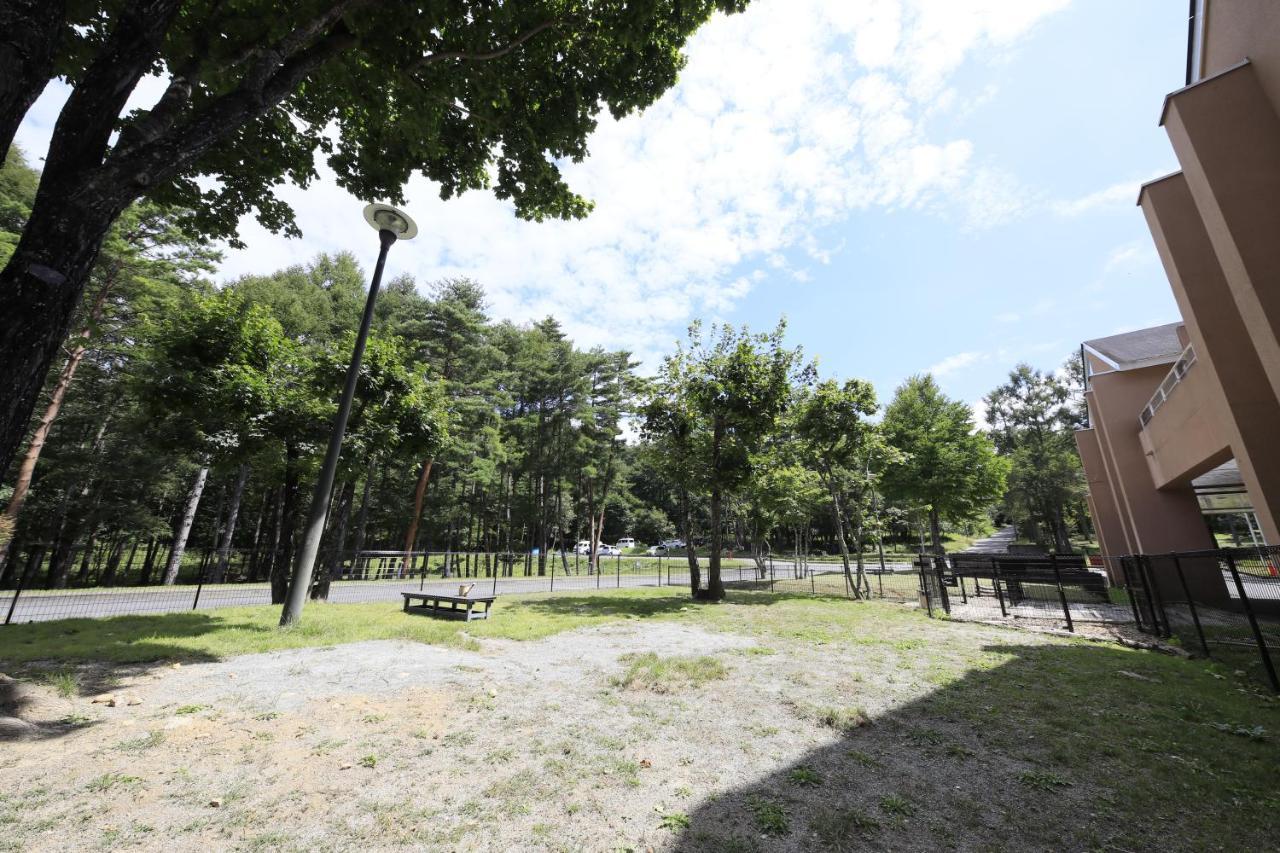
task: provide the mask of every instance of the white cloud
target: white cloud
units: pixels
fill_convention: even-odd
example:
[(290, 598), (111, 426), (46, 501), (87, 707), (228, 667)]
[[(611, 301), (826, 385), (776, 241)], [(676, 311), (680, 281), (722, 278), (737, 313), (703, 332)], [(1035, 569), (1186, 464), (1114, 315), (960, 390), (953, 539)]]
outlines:
[[(836, 250), (816, 238), (817, 230), (865, 209), (916, 210), (956, 219), (966, 228), (994, 227), (1021, 213), (1026, 204), (1013, 180), (988, 166), (969, 140), (931, 135), (928, 116), (969, 98), (951, 83), (965, 61), (998, 61), (1039, 22), (1069, 0), (757, 0), (741, 15), (715, 17), (691, 42), (679, 85), (641, 115), (601, 122), (585, 162), (566, 167), (568, 184), (597, 203), (586, 221), (529, 223), (515, 219), (509, 205), (480, 192), (442, 203), (436, 187), (418, 176), (406, 187), (407, 209), (419, 222), (420, 237), (392, 251), (389, 270), (411, 272), (422, 282), (449, 275), (470, 275), (486, 285), (495, 315), (521, 321), (554, 314), (579, 345), (627, 346), (646, 359), (665, 349), (691, 317), (728, 313), (749, 293), (759, 268), (803, 276), (788, 259), (794, 251), (825, 264)], [(323, 167), (321, 180), (306, 191), (283, 187), (280, 194), (295, 207), (304, 240), (285, 240), (247, 221), (241, 232), (249, 248), (228, 253), (223, 278), (306, 261), (319, 251), (351, 250), (368, 263), (376, 251), (376, 240), (359, 219), (362, 203), (339, 189)]]
[(1068, 217), (1075, 217), (1101, 209), (1118, 208), (1123, 205), (1134, 206), (1142, 181), (1125, 181), (1105, 188), (1075, 199), (1055, 201), (1051, 206), (1054, 211), (1060, 215)]
[(988, 408), (985, 398), (979, 398), (971, 403), (970, 406), (972, 412), (975, 425), (978, 431), (989, 431), (990, 427), (986, 420)]
[(935, 378), (939, 378), (987, 360), (990, 356), (986, 353), (969, 351), (954, 354), (946, 357), (927, 368), (926, 372), (932, 374)]
[(1124, 244), (1113, 249), (1108, 255), (1104, 265), (1103, 272), (1104, 276), (1114, 272), (1146, 266), (1159, 260), (1152, 243), (1147, 240), (1139, 240)]

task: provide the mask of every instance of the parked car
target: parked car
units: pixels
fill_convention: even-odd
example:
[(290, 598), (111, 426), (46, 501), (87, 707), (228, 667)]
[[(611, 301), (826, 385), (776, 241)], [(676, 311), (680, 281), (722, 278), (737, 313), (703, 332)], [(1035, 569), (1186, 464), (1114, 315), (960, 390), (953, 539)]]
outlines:
[(674, 539), (672, 540), (667, 540), (646, 550), (646, 554), (650, 556), (659, 556), (671, 554), (672, 552), (684, 550), (685, 544), (682, 540)]
[(576, 554), (582, 555), (586, 555), (590, 553), (590, 544), (589, 540), (581, 540), (577, 542), (574, 550)]
[(618, 556), (623, 552), (616, 547), (605, 544), (602, 543), (599, 547), (599, 556)]
[(614, 547), (621, 551), (636, 547), (636, 540), (631, 537), (624, 537), (619, 539)]

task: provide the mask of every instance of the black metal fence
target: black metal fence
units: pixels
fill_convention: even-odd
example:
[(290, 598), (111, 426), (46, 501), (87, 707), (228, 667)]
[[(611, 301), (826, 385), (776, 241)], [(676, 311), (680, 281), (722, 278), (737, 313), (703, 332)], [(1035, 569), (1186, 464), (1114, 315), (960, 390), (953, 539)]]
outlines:
[[(474, 583), (476, 593), (527, 593), (639, 587), (690, 586), (690, 571), (686, 555), (600, 555), (594, 563), (586, 555), (569, 552), (534, 553), (361, 551), (318, 566), (317, 583), (328, 581), (324, 599), (337, 603), (400, 601), (402, 592), (456, 590), (460, 583)], [(92, 573), (80, 584), (73, 575), (63, 588), (48, 588), (48, 570), (21, 571), (14, 589), (0, 589), (0, 620), (5, 624), (62, 619), (160, 613), (271, 604), (273, 583), (253, 568), (271, 565), (262, 555), (234, 551), (221, 565), (216, 555), (186, 561), (172, 584), (140, 584), (121, 571), (107, 583)], [(914, 599), (918, 583), (909, 564), (870, 567), (861, 575), (851, 571), (852, 587), (839, 564), (765, 555), (761, 558), (724, 556), (721, 560), (722, 579), (727, 587), (850, 597)], [(707, 557), (700, 557), (701, 587), (707, 587)], [(162, 576), (163, 566), (158, 566), (152, 577)]]
[(1277, 652), (1280, 648), (1280, 546), (1255, 547), (1127, 556), (1119, 560), (1126, 585), (1130, 589), (1132, 617), (1139, 629), (1149, 634), (1166, 637), (1175, 636), (1187, 647), (1246, 669), (1256, 668), (1273, 689), (1280, 693), (1280, 680), (1277, 676)]
[(1112, 623), (1133, 621), (1125, 591), (1112, 587), (1104, 570), (1091, 564), (1085, 557), (1072, 555), (959, 554), (942, 556), (921, 554), (918, 559), (921, 597), (931, 616), (938, 611), (955, 618), (977, 621), (1021, 619), (1055, 624), (1074, 632), (1078, 623)]

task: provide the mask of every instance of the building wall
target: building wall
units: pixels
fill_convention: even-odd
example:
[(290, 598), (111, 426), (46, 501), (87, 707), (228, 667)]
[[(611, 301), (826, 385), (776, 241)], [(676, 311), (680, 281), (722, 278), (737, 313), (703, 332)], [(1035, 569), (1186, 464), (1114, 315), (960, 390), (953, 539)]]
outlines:
[(1191, 480), (1233, 458), (1227, 431), (1222, 421), (1221, 392), (1213, 373), (1197, 361), (1188, 370), (1146, 426), (1139, 431), (1139, 438), (1147, 458), (1151, 480), (1155, 488), (1190, 484)]
[(1280, 3), (1275, 0), (1206, 0), (1203, 32), (1203, 46), (1201, 58), (1201, 76), (1208, 76), (1222, 71), (1248, 58), (1256, 66), (1264, 88), (1272, 99), (1273, 107), (1280, 113)]

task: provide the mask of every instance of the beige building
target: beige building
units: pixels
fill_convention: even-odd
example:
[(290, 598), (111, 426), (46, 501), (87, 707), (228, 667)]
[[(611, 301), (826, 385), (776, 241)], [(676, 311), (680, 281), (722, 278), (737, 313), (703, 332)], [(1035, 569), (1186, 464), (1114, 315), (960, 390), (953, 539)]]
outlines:
[(1076, 437), (1088, 480), (1090, 505), (1104, 554), (1157, 553), (1215, 547), (1211, 526), (1251, 541), (1280, 545), (1280, 0), (1196, 0), (1189, 24), (1187, 85), (1166, 97), (1160, 117), (1182, 169), (1143, 186), (1139, 199), (1184, 322), (1085, 342), (1082, 347), (1090, 422)]

